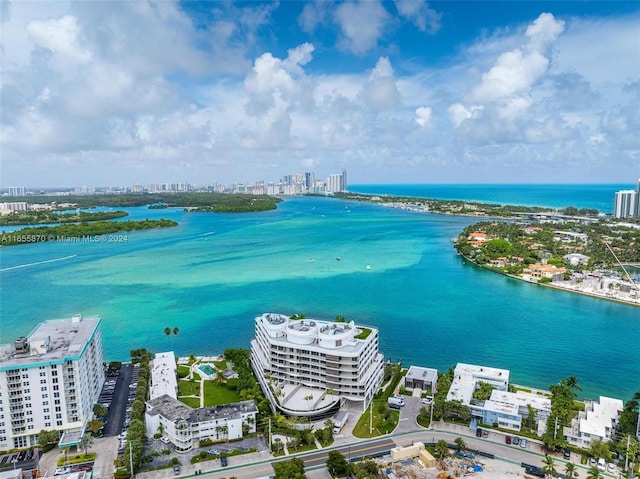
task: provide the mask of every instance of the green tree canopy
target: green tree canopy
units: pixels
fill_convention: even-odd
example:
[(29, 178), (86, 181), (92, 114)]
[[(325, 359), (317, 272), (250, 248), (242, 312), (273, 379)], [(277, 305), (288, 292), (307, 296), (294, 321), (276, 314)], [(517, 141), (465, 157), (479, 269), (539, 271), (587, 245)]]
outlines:
[(336, 450), (329, 451), (327, 462), (327, 469), (334, 477), (336, 476), (340, 477), (345, 476), (350, 473), (351, 468), (349, 464), (345, 458), (340, 452)]
[(278, 462), (272, 465), (275, 473), (275, 479), (305, 479), (304, 464), (302, 460), (298, 458), (295, 458), (288, 461)]

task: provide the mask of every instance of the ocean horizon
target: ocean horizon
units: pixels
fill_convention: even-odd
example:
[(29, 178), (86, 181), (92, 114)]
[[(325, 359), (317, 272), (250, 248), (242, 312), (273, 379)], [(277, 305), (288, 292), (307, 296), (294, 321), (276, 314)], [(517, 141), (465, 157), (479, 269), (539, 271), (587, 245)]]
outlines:
[[(316, 197), (288, 197), (271, 212), (234, 214), (186, 213), (182, 209), (150, 210), (145, 207), (125, 208), (131, 220), (169, 218), (180, 224), (174, 228), (127, 233), (126, 243), (48, 243), (0, 248), (1, 314), (1, 343), (7, 343), (30, 332), (39, 322), (80, 314), (101, 316), (105, 359), (126, 360), (132, 348), (146, 347), (155, 352), (173, 350), (179, 355), (219, 353), (230, 347), (248, 347), (253, 336), (255, 316), (264, 312), (303, 313), (308, 317), (331, 320), (338, 315), (380, 329), (380, 351), (390, 360), (445, 370), (461, 362), (511, 369), (511, 382), (545, 388), (571, 375), (578, 377), (583, 397), (613, 396), (627, 401), (640, 386), (632, 382), (640, 368), (640, 314), (636, 307), (536, 286), (483, 270), (461, 260), (449, 240), (477, 218), (409, 212), (368, 203)], [(572, 203), (564, 204), (570, 189), (553, 185), (543, 189), (510, 184), (495, 194), (493, 202), (554, 207), (572, 206), (601, 209), (606, 191), (602, 185), (579, 185)], [(442, 185), (386, 185), (386, 194), (488, 202), (492, 187), (454, 185), (448, 190)], [(377, 185), (354, 185), (351, 190), (385, 195)], [(179, 327), (180, 334), (166, 337), (164, 327)], [(504, 201), (519, 191), (519, 203)], [(615, 188), (608, 194), (612, 204)], [(534, 203), (544, 197), (547, 204)]]

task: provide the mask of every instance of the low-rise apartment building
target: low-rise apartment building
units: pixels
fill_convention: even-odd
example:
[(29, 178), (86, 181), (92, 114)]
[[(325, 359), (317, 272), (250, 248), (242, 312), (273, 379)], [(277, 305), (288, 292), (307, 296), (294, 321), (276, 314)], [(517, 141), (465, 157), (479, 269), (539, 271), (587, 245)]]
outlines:
[(447, 401), (457, 400), (461, 401), (464, 405), (470, 406), (474, 393), (478, 386), (479, 382), (489, 383), (495, 389), (502, 391), (507, 391), (509, 382), (510, 371), (509, 370), (490, 367), (458, 363), (454, 371), (454, 377), (447, 395)]
[(173, 352), (165, 352), (156, 354), (150, 365), (149, 398), (154, 399), (163, 395), (168, 395), (176, 400), (178, 389), (177, 385), (175, 356)]
[[(489, 400), (485, 401), (483, 405), (477, 407), (480, 412), (483, 423), (491, 425), (496, 424), (500, 427), (510, 429), (516, 431), (520, 430), (524, 421), (529, 415), (529, 406), (535, 415), (537, 433), (541, 435), (544, 431), (546, 426), (546, 422), (551, 412), (551, 402), (550, 397), (545, 396), (522, 391), (512, 392), (500, 390), (493, 390)], [(471, 409), (476, 409), (473, 405)]]
[(151, 437), (159, 432), (175, 446), (177, 452), (182, 453), (187, 452), (198, 446), (200, 439), (210, 439), (214, 441), (241, 439), (245, 434), (256, 433), (256, 416), (258, 412), (257, 406), (253, 400), (229, 404), (194, 409), (174, 398), (165, 394), (150, 400), (146, 404), (145, 424), (147, 436)]
[(565, 427), (563, 430), (566, 441), (570, 444), (579, 447), (588, 447), (595, 438), (604, 441), (608, 441), (612, 439), (612, 435), (615, 431), (620, 413), (623, 409), (623, 400), (601, 396), (599, 401), (589, 400), (584, 400), (585, 408), (574, 418), (570, 427)]

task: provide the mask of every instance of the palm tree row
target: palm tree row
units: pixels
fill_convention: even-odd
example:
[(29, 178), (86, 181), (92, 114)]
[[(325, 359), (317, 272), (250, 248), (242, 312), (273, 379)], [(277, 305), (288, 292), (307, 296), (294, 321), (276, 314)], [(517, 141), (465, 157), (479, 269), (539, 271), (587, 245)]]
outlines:
[[(555, 460), (552, 456), (546, 455), (542, 461), (543, 465), (542, 470), (546, 476), (551, 478), (556, 477), (557, 471), (555, 465)], [(575, 463), (569, 462), (565, 465), (565, 478), (574, 478), (578, 476), (577, 467)], [(598, 478), (602, 476), (597, 476)]]

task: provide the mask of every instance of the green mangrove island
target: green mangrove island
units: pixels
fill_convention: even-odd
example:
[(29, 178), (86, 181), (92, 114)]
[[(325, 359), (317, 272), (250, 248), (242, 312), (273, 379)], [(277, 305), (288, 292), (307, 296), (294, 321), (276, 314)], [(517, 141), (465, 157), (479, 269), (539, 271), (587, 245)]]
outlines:
[(9, 246), (13, 245), (52, 241), (67, 241), (72, 242), (76, 239), (86, 238), (87, 239), (96, 238), (96, 242), (100, 242), (104, 240), (102, 236), (116, 233), (178, 226), (177, 222), (165, 219), (158, 220), (128, 221), (117, 222), (106, 221), (43, 227), (34, 227), (24, 228), (13, 232), (7, 233), (3, 232), (0, 236), (0, 246)]

